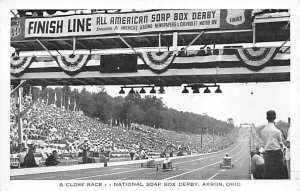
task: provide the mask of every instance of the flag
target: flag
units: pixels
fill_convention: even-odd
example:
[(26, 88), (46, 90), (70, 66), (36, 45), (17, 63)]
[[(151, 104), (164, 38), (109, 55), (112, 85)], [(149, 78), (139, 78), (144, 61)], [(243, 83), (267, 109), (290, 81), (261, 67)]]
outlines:
[(56, 91), (54, 97), (54, 104), (56, 104), (57, 99), (56, 95)]
[(61, 96), (61, 108), (62, 108), (63, 96)]
[(46, 104), (48, 105), (49, 96), (49, 92), (47, 92), (47, 97)]
[(113, 123), (112, 114), (111, 116), (110, 125), (112, 128), (112, 121)]
[(76, 100), (74, 98), (74, 109), (72, 110), (76, 111)]
[(67, 107), (69, 111), (70, 102), (70, 98), (68, 96), (68, 104)]

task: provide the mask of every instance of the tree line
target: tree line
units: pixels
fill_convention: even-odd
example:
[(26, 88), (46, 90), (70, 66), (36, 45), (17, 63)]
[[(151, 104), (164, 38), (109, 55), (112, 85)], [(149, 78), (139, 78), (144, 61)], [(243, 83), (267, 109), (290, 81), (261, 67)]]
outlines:
[[(134, 123), (180, 132), (193, 133), (197, 134), (204, 133), (224, 135), (231, 132), (234, 127), (233, 119), (229, 117), (228, 121), (224, 121), (218, 120), (205, 114), (196, 114), (189, 112), (178, 111), (165, 105), (162, 99), (152, 95), (147, 95), (143, 97), (137, 92), (134, 94), (129, 94), (124, 97), (121, 96), (113, 97), (108, 94), (103, 87), (99, 87), (98, 92), (89, 92), (84, 88), (79, 92), (78, 88), (72, 90), (68, 85), (63, 87), (49, 88), (46, 89), (41, 98), (48, 104), (54, 104), (58, 107), (62, 106), (72, 111), (74, 110), (79, 110), (89, 117), (95, 118), (104, 123), (115, 125), (122, 125), (127, 127)], [(32, 93), (33, 99), (42, 91), (36, 87), (28, 87), (24, 86), (24, 94)]]

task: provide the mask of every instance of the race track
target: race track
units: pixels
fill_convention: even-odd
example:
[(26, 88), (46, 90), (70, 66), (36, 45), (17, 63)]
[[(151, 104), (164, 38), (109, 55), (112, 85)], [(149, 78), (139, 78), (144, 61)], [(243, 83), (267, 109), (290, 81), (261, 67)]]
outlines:
[[(160, 168), (157, 172), (156, 168), (141, 168), (140, 163), (115, 166), (111, 166), (98, 168), (94, 168), (75, 170), (36, 174), (31, 174), (16, 176), (11, 176), (11, 180), (245, 180), (250, 179), (249, 168), (249, 142), (245, 140), (241, 140), (222, 151), (214, 153), (175, 158), (172, 159), (173, 165), (179, 168), (172, 171), (164, 171)], [(229, 153), (234, 164), (234, 169), (221, 169), (220, 164), (226, 153)], [(162, 163), (161, 161), (156, 163)]]

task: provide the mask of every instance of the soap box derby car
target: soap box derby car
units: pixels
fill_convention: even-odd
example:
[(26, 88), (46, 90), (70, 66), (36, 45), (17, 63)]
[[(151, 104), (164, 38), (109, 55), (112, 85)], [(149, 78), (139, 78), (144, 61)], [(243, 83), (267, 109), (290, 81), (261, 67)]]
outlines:
[(226, 154), (226, 155), (223, 159), (222, 163), (220, 164), (220, 168), (234, 168), (234, 165), (231, 161), (231, 156), (230, 158), (229, 154)]

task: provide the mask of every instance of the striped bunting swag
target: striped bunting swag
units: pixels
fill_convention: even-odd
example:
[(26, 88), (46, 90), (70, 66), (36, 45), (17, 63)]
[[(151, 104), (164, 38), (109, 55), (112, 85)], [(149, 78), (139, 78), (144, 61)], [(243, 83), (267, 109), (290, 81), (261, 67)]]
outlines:
[(245, 63), (248, 68), (252, 70), (260, 70), (266, 66), (273, 58), (277, 52), (277, 48), (274, 47), (270, 48), (260, 48), (255, 47), (251, 48), (247, 48), (237, 49), (237, 55), (242, 62)]
[(167, 68), (174, 60), (177, 51), (166, 51), (164, 52), (140, 52), (139, 55), (140, 57), (147, 66), (149, 66), (152, 71), (156, 73), (160, 73), (164, 72)]
[(78, 74), (91, 58), (91, 56), (87, 54), (83, 54), (77, 55), (72, 54), (68, 56), (56, 56), (56, 60), (58, 64), (63, 70), (66, 73), (71, 76)]
[(21, 76), (25, 70), (25, 69), (29, 67), (31, 63), (35, 60), (35, 56), (31, 56), (27, 57), (11, 57), (10, 60), (10, 64), (11, 70), (10, 68), (11, 74), (11, 75), (16, 76)]

